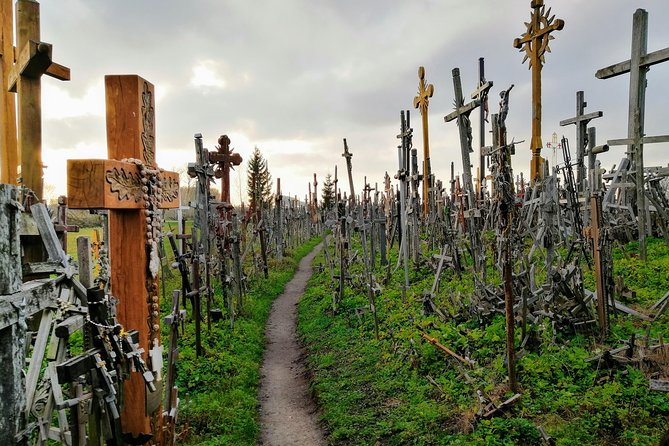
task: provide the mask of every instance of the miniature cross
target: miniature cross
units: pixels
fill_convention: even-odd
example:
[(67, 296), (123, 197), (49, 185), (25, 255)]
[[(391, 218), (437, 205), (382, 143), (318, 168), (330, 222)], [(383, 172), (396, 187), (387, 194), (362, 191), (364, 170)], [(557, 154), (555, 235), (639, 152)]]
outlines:
[(430, 163), (429, 143), (428, 120), (428, 114), (429, 98), (433, 97), (434, 88), (432, 84), (427, 84), (425, 80), (425, 69), (421, 65), (418, 70), (419, 83), (418, 88), (418, 95), (414, 97), (413, 103), (414, 107), (419, 109), (422, 117), (424, 160), (423, 169), (425, 181), (423, 183), (423, 214), (426, 219), (429, 213), (428, 184), (431, 172)]
[(669, 47), (647, 54), (648, 12), (638, 8), (633, 17), (631, 59), (598, 70), (595, 75), (598, 79), (606, 79), (626, 73), (630, 74), (628, 126), (628, 138), (608, 141), (608, 146), (619, 145), (628, 145), (628, 157), (633, 158), (636, 175), (636, 197), (638, 224), (640, 257), (645, 261), (646, 255), (646, 234), (649, 229), (649, 219), (646, 214), (647, 210), (645, 202), (644, 181), (643, 144), (652, 143), (669, 142), (669, 135), (644, 137), (644, 128), (646, 73), (651, 66), (669, 60)]
[(527, 32), (520, 38), (516, 38), (513, 43), (514, 47), (526, 52), (523, 62), (529, 59), (529, 67), (532, 71), (532, 136), (530, 148), (532, 152), (531, 169), (531, 183), (541, 179), (545, 160), (541, 157), (540, 153), (543, 146), (541, 136), (542, 111), (541, 96), (541, 72), (545, 59), (544, 54), (550, 51), (549, 42), (555, 38), (549, 34), (554, 31), (563, 29), (564, 21), (560, 19), (555, 20), (555, 16), (550, 16), (551, 10), (545, 11), (544, 0), (531, 0), (532, 13), (530, 22), (526, 22)]

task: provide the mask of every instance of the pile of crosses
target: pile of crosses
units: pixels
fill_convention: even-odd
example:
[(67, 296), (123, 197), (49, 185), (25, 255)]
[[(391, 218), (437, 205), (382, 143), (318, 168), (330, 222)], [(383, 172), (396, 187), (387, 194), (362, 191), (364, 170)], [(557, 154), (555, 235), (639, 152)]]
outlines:
[[(457, 122), (463, 173), (456, 177), (453, 163), (449, 182), (438, 179), (431, 169), (427, 113), (434, 86), (426, 83), (424, 67), (418, 69), (418, 93), (412, 102), (422, 116), (424, 158), (421, 168), (414, 142), (409, 110), (400, 111), (397, 182), (394, 187), (387, 172), (380, 188), (365, 181), (357, 196), (352, 175), (352, 152), (345, 138), (343, 155), (348, 175), (348, 196), (339, 189), (335, 165), (335, 204), (324, 212), (324, 264), (317, 268), (329, 273), (332, 292), (332, 310), (336, 312), (349, 291), (368, 296), (367, 306), (355, 309), (356, 318), (369, 313), (378, 334), (380, 322), (376, 303), (383, 298), (383, 287), (393, 286), (392, 272), (400, 270), (403, 301), (414, 298), (422, 302), (423, 315), (434, 314), (441, 319), (476, 319), (486, 325), (496, 313), (506, 317), (510, 388), (515, 389), (515, 328), (521, 328), (521, 348), (531, 345), (537, 327), (549, 320), (553, 332), (581, 333), (605, 338), (609, 331), (609, 316), (613, 311), (648, 320), (650, 316), (624, 305), (624, 284), (615, 284), (611, 254), (614, 244), (639, 240), (641, 259), (646, 258), (646, 235), (662, 237), (669, 243), (669, 200), (661, 180), (669, 176), (668, 167), (649, 167), (643, 165), (643, 144), (669, 141), (669, 136), (646, 137), (643, 131), (645, 76), (649, 66), (669, 59), (669, 49), (646, 53), (647, 13), (639, 9), (634, 15), (632, 59), (597, 71), (596, 76), (602, 79), (630, 72), (629, 137), (597, 145), (595, 127), (587, 127), (592, 120), (604, 116), (601, 111), (587, 114), (583, 91), (576, 94), (576, 116), (559, 122), (561, 126), (576, 126), (575, 157), (565, 136), (552, 147), (561, 148), (563, 161), (552, 167), (541, 155), (541, 72), (551, 35), (565, 26), (540, 1), (534, 0), (527, 32), (513, 43), (529, 60), (532, 73), (532, 122), (530, 179), (512, 173), (511, 156), (522, 142), (508, 141), (506, 125), (513, 85), (500, 92), (499, 112), (489, 115), (488, 99), (493, 83), (484, 77), (484, 60), (479, 58), (479, 81), (469, 103), (465, 100), (459, 67), (452, 70), (455, 110), (443, 119)], [(461, 276), (470, 271), (474, 290), (471, 296), (440, 292), (440, 283), (445, 272)], [(618, 145), (628, 145), (628, 152), (619, 165), (606, 173), (596, 156)], [(475, 181), (472, 171), (473, 134), (470, 115), (479, 108), (480, 167)], [(412, 290), (410, 277), (423, 274), (430, 267), (434, 274), (430, 290)], [(584, 268), (594, 271), (595, 290), (588, 290), (584, 284)], [(666, 299), (656, 304), (653, 317), (657, 318), (666, 308)], [(392, 264), (389, 253), (397, 243), (397, 264)], [(486, 146), (486, 125), (489, 121), (493, 140)], [(352, 234), (360, 234), (354, 250)]]

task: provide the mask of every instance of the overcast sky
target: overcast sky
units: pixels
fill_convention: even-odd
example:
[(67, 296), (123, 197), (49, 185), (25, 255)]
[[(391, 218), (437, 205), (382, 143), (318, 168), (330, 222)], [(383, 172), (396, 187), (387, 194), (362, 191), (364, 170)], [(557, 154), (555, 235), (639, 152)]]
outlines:
[[(162, 168), (178, 170), (194, 159), (193, 133), (203, 133), (206, 148), (213, 149), (219, 134), (229, 134), (234, 148), (247, 160), (256, 144), (267, 159), (273, 178), (280, 177), (284, 193), (304, 197), (315, 172), (320, 182), (338, 165), (341, 189), (347, 190), (342, 138), (346, 137), (353, 155), (353, 171), (358, 192), (364, 177), (381, 185), (385, 172), (396, 173), (400, 109), (411, 109), (415, 146), (422, 153), (422, 133), (419, 114), (411, 105), (418, 87), (417, 68), (422, 64), (435, 91), (429, 107), (431, 162), (438, 179), (449, 180), (451, 160), (459, 173), (462, 169), (456, 123), (444, 123), (443, 117), (452, 110), (454, 96), (451, 70), (459, 66), (467, 99), (478, 82), (478, 57), (485, 57), (487, 79), (494, 82), (490, 104), (491, 113), (498, 112), (498, 92), (514, 83), (507, 126), (510, 138), (530, 141), (530, 73), (521, 53), (511, 46), (515, 37), (520, 37), (530, 16), (529, 0), (414, 0), (410, 1), (308, 0), (114, 0), (61, 0), (41, 2), (42, 40), (53, 44), (53, 60), (72, 69), (71, 82), (43, 78), (44, 155), (46, 182), (56, 186), (56, 194), (65, 193), (65, 158), (106, 158), (103, 77), (107, 74), (138, 74), (156, 85), (156, 156)], [(549, 142), (553, 132), (569, 137), (575, 149), (575, 127), (559, 128), (559, 121), (574, 116), (576, 90), (585, 90), (588, 112), (603, 111), (605, 116), (590, 123), (597, 127), (598, 142), (627, 136), (628, 75), (601, 81), (594, 77), (595, 70), (630, 58), (632, 15), (638, 7), (649, 11), (648, 52), (669, 46), (669, 3), (665, 0), (547, 0), (557, 18), (567, 22), (563, 30), (555, 33), (543, 72), (543, 140)], [(646, 134), (668, 134), (669, 63), (653, 67), (648, 74)], [(646, 165), (668, 164), (667, 145), (647, 145), (645, 152)], [(528, 172), (530, 154), (527, 143), (518, 147), (513, 170)], [(607, 169), (621, 160), (626, 148), (618, 147), (600, 158)], [(474, 146), (478, 148), (478, 114), (473, 114)], [(239, 179), (232, 177), (232, 194), (239, 199)], [(552, 153), (545, 149), (545, 156), (551, 161)]]

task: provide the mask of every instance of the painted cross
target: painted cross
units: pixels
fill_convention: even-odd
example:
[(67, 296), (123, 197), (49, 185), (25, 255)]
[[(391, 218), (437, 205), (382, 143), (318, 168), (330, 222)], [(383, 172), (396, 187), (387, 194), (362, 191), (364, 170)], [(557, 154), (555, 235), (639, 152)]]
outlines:
[[(145, 361), (149, 350), (160, 347), (160, 334), (157, 245), (160, 234), (159, 208), (177, 208), (179, 204), (179, 177), (177, 173), (158, 170), (155, 159), (155, 139), (154, 86), (137, 75), (113, 75), (105, 77), (108, 160), (67, 160), (69, 206), (74, 209), (109, 209), (109, 249), (111, 265), (111, 283), (113, 295), (119, 300), (117, 311), (119, 322), (125, 327), (138, 329), (140, 336), (140, 346), (145, 350), (142, 356)], [(160, 410), (147, 416), (148, 395), (144, 381), (139, 374), (133, 374), (124, 387), (124, 409), (122, 417), (123, 430), (136, 436), (141, 433), (160, 432)], [(121, 161), (132, 158), (135, 162)]]
[(642, 9), (637, 9), (633, 17), (631, 59), (598, 70), (595, 75), (599, 79), (606, 79), (626, 73), (630, 74), (628, 121), (628, 138), (608, 141), (608, 146), (619, 145), (628, 145), (628, 157), (633, 158), (636, 175), (636, 199), (639, 233), (639, 241), (640, 257), (645, 260), (646, 256), (646, 244), (645, 239), (649, 226), (644, 189), (644, 177), (643, 144), (652, 143), (669, 142), (669, 135), (653, 136), (648, 137), (644, 136), (645, 95), (646, 85), (646, 74), (651, 66), (669, 60), (669, 47), (647, 54), (648, 12)]
[(545, 59), (545, 53), (550, 51), (549, 44), (554, 38), (550, 33), (564, 28), (564, 21), (560, 19), (556, 20), (554, 15), (551, 16), (551, 9), (545, 10), (544, 0), (532, 0), (530, 5), (533, 10), (530, 21), (525, 23), (527, 30), (520, 38), (516, 38), (513, 43), (514, 47), (526, 53), (523, 62), (529, 59), (529, 67), (532, 71), (532, 136), (530, 148), (532, 152), (532, 158), (530, 168), (530, 179), (532, 183), (542, 178), (544, 160), (540, 153), (543, 146), (541, 135), (542, 112), (541, 93), (541, 73)]
[(210, 162), (218, 164), (214, 172), (216, 178), (221, 178), (221, 201), (225, 203), (231, 203), (230, 190), (230, 169), (234, 169), (234, 166), (240, 166), (243, 160), (240, 154), (232, 152), (235, 149), (230, 149), (230, 138), (226, 135), (221, 135), (218, 140), (219, 145), (216, 152), (209, 152), (209, 158)]
[(584, 161), (586, 148), (588, 141), (587, 127), (589, 122), (593, 119), (598, 118), (603, 116), (603, 112), (599, 111), (587, 114), (583, 114), (587, 103), (584, 99), (584, 91), (577, 91), (576, 96), (576, 116), (559, 122), (561, 126), (576, 124), (577, 155), (577, 184), (578, 192), (583, 193), (585, 189), (586, 180), (585, 165)]
[(426, 219), (429, 213), (428, 184), (431, 172), (429, 146), (428, 117), (429, 98), (433, 97), (434, 88), (432, 84), (427, 84), (425, 80), (425, 69), (421, 65), (418, 70), (419, 83), (418, 88), (418, 95), (414, 97), (413, 103), (414, 107), (419, 109), (422, 117), (424, 159), (423, 170), (424, 174), (423, 191), (423, 214)]
[[(39, 200), (43, 198), (43, 168), (41, 152), (42, 141), (41, 116), (41, 76), (45, 74), (60, 80), (70, 80), (70, 69), (52, 61), (52, 45), (40, 40), (40, 18), (39, 3), (32, 0), (18, 0), (16, 9), (17, 45), (16, 61), (6, 79), (8, 91), (18, 92), (18, 146), (16, 163), (20, 163), (21, 169), (20, 177), (22, 185), (32, 190)], [(17, 166), (8, 165), (10, 178), (16, 172)], [(12, 130), (5, 126), (5, 130)]]

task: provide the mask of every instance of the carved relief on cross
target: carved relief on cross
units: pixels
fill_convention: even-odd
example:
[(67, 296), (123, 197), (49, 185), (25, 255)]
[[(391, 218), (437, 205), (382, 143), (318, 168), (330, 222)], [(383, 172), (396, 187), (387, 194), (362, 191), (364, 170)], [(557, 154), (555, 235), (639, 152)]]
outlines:
[(529, 60), (529, 67), (532, 71), (532, 136), (530, 147), (532, 152), (531, 169), (531, 181), (540, 180), (543, 173), (543, 165), (545, 161), (540, 154), (543, 145), (541, 135), (542, 112), (541, 95), (541, 72), (545, 59), (545, 53), (550, 52), (549, 43), (554, 37), (550, 33), (564, 28), (564, 21), (560, 19), (556, 20), (554, 15), (551, 16), (551, 9), (545, 10), (544, 0), (532, 0), (530, 5), (533, 10), (530, 21), (525, 23), (527, 30), (520, 38), (516, 38), (513, 43), (514, 47), (525, 53), (523, 61)]
[(413, 103), (414, 107), (419, 109), (422, 117), (424, 158), (423, 167), (424, 178), (423, 187), (423, 214), (426, 219), (429, 212), (429, 201), (428, 197), (429, 191), (429, 184), (431, 171), (429, 147), (428, 114), (429, 99), (433, 96), (434, 90), (434, 86), (425, 82), (425, 69), (421, 65), (418, 70), (419, 83), (418, 88), (418, 95), (414, 97)]
[[(179, 208), (179, 177), (177, 173), (161, 171), (155, 163), (155, 122), (153, 85), (138, 75), (105, 76), (106, 98), (108, 160), (68, 160), (67, 164), (69, 205), (75, 209), (109, 209), (109, 244), (112, 294), (119, 300), (117, 311), (119, 322), (128, 329), (137, 329), (140, 334), (140, 347), (145, 351), (142, 355), (145, 362), (153, 349), (153, 355), (160, 347), (160, 334), (157, 245), (161, 229), (159, 208)], [(160, 424), (160, 411), (155, 410), (156, 398), (150, 398), (142, 378), (135, 373), (124, 387), (124, 411), (122, 415), (123, 431), (134, 434), (156, 432)], [(154, 371), (157, 364), (151, 364)]]

